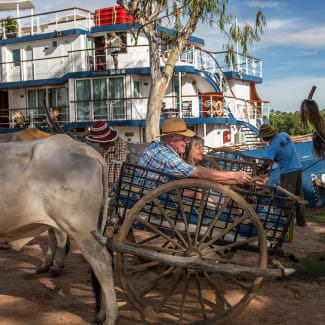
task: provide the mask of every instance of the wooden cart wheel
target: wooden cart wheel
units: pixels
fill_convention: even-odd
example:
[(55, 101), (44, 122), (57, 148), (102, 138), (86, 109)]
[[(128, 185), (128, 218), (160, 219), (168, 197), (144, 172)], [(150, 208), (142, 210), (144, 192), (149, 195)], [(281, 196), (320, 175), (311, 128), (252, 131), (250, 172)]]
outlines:
[[(165, 184), (153, 190), (136, 203), (128, 213), (118, 235), (118, 243), (178, 257), (197, 258), (214, 263), (229, 264), (235, 269), (242, 266), (247, 266), (262, 269), (267, 268), (267, 245), (262, 225), (254, 210), (242, 197), (229, 188), (206, 180), (185, 179)], [(130, 300), (138, 310), (151, 320), (157, 320), (165, 324), (195, 324), (199, 320), (201, 325), (220, 324), (239, 314), (255, 295), (261, 284), (263, 278), (255, 275), (246, 276), (207, 271), (203, 268), (182, 267), (146, 259), (140, 259), (129, 253), (117, 252), (117, 269), (122, 286)], [(130, 232), (134, 232), (132, 241), (127, 240)], [(256, 253), (246, 249), (255, 247)]]

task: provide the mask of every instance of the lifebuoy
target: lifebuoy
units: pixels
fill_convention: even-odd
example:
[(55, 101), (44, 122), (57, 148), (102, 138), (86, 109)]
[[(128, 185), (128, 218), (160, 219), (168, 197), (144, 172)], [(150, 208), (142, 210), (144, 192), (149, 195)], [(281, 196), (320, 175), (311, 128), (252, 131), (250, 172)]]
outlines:
[(216, 111), (216, 115), (219, 117), (224, 115), (224, 110), (222, 101), (218, 100), (216, 103), (215, 109)]

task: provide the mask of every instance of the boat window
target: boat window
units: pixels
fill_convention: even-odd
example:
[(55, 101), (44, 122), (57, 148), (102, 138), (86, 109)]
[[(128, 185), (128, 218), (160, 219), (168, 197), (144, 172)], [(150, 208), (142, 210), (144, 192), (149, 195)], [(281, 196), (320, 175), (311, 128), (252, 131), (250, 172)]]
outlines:
[(109, 101), (110, 111), (110, 119), (116, 120), (117, 119), (126, 119), (125, 113), (124, 100), (123, 101), (124, 95), (124, 86), (123, 77), (118, 77), (114, 78), (109, 78), (109, 99), (112, 99)]
[(67, 89), (64, 87), (60, 88), (57, 88), (57, 106), (59, 107), (58, 110), (59, 114), (58, 115), (58, 121), (68, 121), (67, 116)]
[(50, 108), (56, 107), (56, 88), (52, 88), (48, 89), (48, 104)]
[(93, 97), (94, 101), (93, 103), (94, 115), (94, 119), (103, 120), (101, 119), (107, 120), (108, 118), (106, 101), (104, 100), (107, 99), (107, 78), (99, 78), (97, 79), (93, 79)]
[(28, 93), (28, 108), (35, 108), (37, 107), (36, 98), (36, 90), (29, 90)]
[(91, 96), (91, 86), (90, 79), (85, 79), (83, 80), (77, 80), (76, 83), (76, 97), (78, 102), (77, 105), (77, 120), (90, 120), (91, 118), (90, 104)]
[(135, 80), (133, 81), (134, 91), (134, 96), (135, 98), (139, 98), (140, 96), (140, 82), (139, 80)]
[(20, 61), (21, 61), (20, 53), (20, 49), (14, 49), (16, 50), (12, 50), (12, 54), (14, 66), (19, 66), (21, 65)]
[(67, 89), (64, 87), (60, 87), (62, 88), (34, 89), (28, 90), (28, 97), (27, 101), (29, 112), (29, 120), (37, 127), (45, 126), (47, 119), (46, 113), (44, 109), (44, 99), (47, 106), (52, 114), (52, 118), (57, 121), (67, 121)]

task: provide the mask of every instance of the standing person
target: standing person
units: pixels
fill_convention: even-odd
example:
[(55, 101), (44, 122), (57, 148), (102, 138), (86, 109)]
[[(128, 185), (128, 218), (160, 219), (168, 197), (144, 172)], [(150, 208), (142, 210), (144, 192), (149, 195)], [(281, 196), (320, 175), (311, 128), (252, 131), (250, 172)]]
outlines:
[(110, 48), (110, 54), (111, 54), (113, 58), (114, 64), (115, 69), (118, 69), (118, 55), (121, 50), (123, 43), (121, 39), (115, 32), (112, 32), (107, 34), (107, 39), (105, 45), (105, 49)]
[(201, 137), (195, 136), (191, 138), (190, 137), (190, 141), (186, 146), (186, 147), (184, 155), (184, 161), (193, 166), (197, 166), (199, 165), (203, 158), (203, 151), (204, 141)]
[(125, 161), (127, 153), (127, 143), (122, 139), (118, 136), (118, 131), (111, 128), (108, 124), (103, 121), (96, 121), (91, 125), (90, 135), (85, 138), (98, 146), (94, 147), (99, 151), (104, 158), (108, 168), (108, 184), (109, 194), (112, 191), (114, 183), (119, 177), (120, 173), (121, 163), (118, 163)]
[[(269, 142), (265, 159), (263, 164), (258, 171), (258, 173), (264, 173), (273, 160), (279, 164), (280, 172), (280, 182), (281, 186), (290, 192), (302, 198), (303, 200), (302, 175), (302, 167), (297, 155), (293, 141), (287, 133), (283, 132), (279, 133), (268, 124), (265, 124), (260, 127), (258, 137), (261, 137), (265, 141)], [(300, 226), (306, 226), (305, 215), (305, 207), (303, 204), (299, 204), (296, 213), (296, 223)]]
[[(252, 181), (251, 173), (240, 171), (218, 171), (198, 166), (192, 166), (182, 160), (180, 155), (185, 153), (186, 144), (190, 142), (190, 138), (194, 137), (195, 133), (187, 128), (185, 121), (183, 119), (175, 118), (176, 119), (165, 120), (162, 125), (162, 141), (151, 144), (145, 150), (140, 159), (138, 164), (144, 167), (157, 170), (169, 174), (180, 177), (202, 178), (214, 181), (223, 184), (243, 184)], [(157, 174), (151, 173), (150, 177), (154, 183), (157, 179)], [(139, 177), (144, 176), (140, 172)]]

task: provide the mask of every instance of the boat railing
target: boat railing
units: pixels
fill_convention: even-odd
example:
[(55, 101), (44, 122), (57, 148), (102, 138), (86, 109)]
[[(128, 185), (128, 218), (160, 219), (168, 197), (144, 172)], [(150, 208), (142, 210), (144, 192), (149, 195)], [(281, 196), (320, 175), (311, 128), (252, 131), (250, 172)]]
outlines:
[(255, 125), (257, 120), (268, 119), (269, 117), (269, 101), (256, 101), (243, 99), (230, 96), (224, 96), (225, 98), (226, 104), (229, 108), (236, 119), (244, 121)]
[[(53, 119), (60, 124), (75, 122), (85, 122), (99, 120), (115, 121), (124, 120), (145, 120), (148, 102), (148, 97), (122, 97), (120, 98), (101, 98), (85, 100), (70, 101), (68, 106), (60, 106), (52, 107), (49, 105), (49, 111)], [(202, 105), (202, 95), (186, 95), (178, 96), (168, 95), (164, 97), (161, 113), (161, 118), (165, 119), (173, 117), (190, 119), (205, 118), (229, 118), (230, 112), (226, 109), (220, 110), (215, 104), (215, 98), (211, 95), (210, 102), (212, 107), (206, 107)], [(0, 127), (26, 127), (30, 126), (37, 127), (47, 127), (48, 123), (46, 113), (44, 108), (41, 103), (39, 107), (32, 107), (28, 108), (24, 107), (9, 109), (9, 117), (7, 112), (3, 111), (0, 115)], [(204, 95), (206, 98), (210, 96)]]
[(89, 30), (94, 26), (93, 13), (85, 9), (75, 7), (71, 8), (35, 14), (12, 18), (6, 18), (0, 20), (1, 35), (2, 39), (26, 36), (45, 33), (62, 31), (67, 29), (78, 28)]
[(221, 67), (224, 72), (231, 71), (237, 72), (240, 77), (244, 74), (258, 77), (263, 78), (263, 67), (262, 60), (251, 56), (245, 56), (241, 53), (235, 52), (234, 57), (235, 61), (230, 63), (230, 65), (226, 64), (226, 59), (227, 51), (215, 52), (210, 51), (210, 54), (213, 55), (218, 62), (223, 62), (223, 65)]
[[(262, 117), (268, 118), (268, 115), (264, 113), (269, 104), (268, 102), (252, 102), (242, 99), (226, 96), (223, 97), (224, 101), (222, 106), (218, 105), (217, 95), (192, 95), (184, 93), (180, 95), (166, 95), (163, 100), (161, 111), (161, 118), (219, 118), (227, 118), (232, 116), (238, 120), (246, 121), (258, 128), (258, 120), (262, 121)], [(50, 107), (50, 112), (55, 115), (55, 119), (61, 123), (100, 120), (102, 119), (110, 121), (119, 120), (145, 120), (148, 102), (148, 97), (142, 97), (138, 96), (132, 97), (129, 89), (129, 93), (127, 97), (113, 98), (100, 98), (74, 101), (70, 101), (70, 109), (66, 106)], [(24, 116), (24, 122), (38, 126), (46, 123), (46, 114), (43, 107), (36, 108), (33, 107), (29, 108), (17, 108), (9, 110), (10, 127), (14, 127), (18, 122), (20, 116)], [(8, 114), (4, 110), (0, 119), (4, 124), (8, 123)]]
[[(17, 128), (22, 127), (31, 127), (44, 128), (49, 127), (49, 123), (44, 107), (30, 108), (20, 108), (10, 109), (9, 119), (7, 115), (0, 116), (0, 120), (8, 119), (6, 123), (0, 123), (0, 128), (3, 127)], [(61, 125), (69, 122), (68, 106), (56, 106), (48, 109), (52, 120)]]

